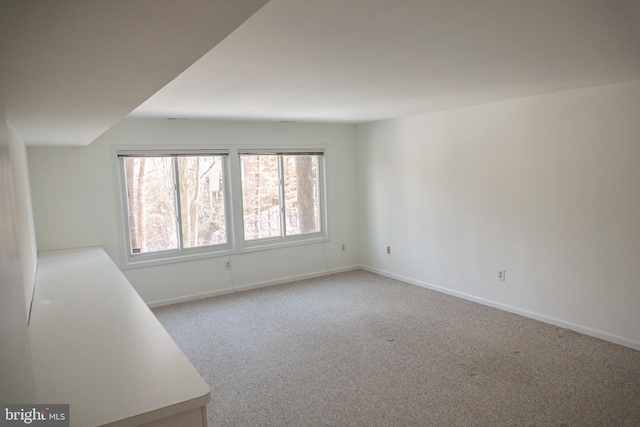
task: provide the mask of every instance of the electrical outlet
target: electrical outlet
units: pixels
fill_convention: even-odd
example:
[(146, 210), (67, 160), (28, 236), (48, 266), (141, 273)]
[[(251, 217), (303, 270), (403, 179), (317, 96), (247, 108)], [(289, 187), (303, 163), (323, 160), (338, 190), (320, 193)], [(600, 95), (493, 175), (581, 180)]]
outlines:
[(498, 270), (498, 280), (503, 281), (507, 280), (506, 279), (506, 270)]
[(225, 268), (226, 270), (230, 270), (231, 268), (231, 262), (229, 261), (225, 261)]
[(341, 244), (341, 250), (342, 252), (346, 252), (346, 246), (345, 244)]

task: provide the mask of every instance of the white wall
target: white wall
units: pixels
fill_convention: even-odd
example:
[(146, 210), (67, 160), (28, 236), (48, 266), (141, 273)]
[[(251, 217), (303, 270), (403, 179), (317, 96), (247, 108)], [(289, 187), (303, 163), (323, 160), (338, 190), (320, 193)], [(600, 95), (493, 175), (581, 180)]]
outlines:
[[(357, 131), (361, 263), (371, 270), (494, 305), (640, 349), (640, 143), (640, 81), (617, 84), (361, 125)], [(497, 281), (497, 269), (506, 269), (506, 282)], [(389, 244), (393, 248), (390, 256), (384, 251)]]
[[(117, 174), (113, 145), (165, 145), (170, 144), (235, 146), (249, 148), (272, 144), (279, 145), (324, 145), (327, 171), (328, 215), (330, 241), (325, 244), (307, 245), (214, 258), (149, 267), (123, 270), (127, 277), (146, 302), (154, 304), (171, 302), (198, 296), (213, 295), (247, 287), (259, 286), (351, 268), (358, 265), (355, 126), (315, 124), (152, 120), (148, 119), (128, 119), (120, 122), (87, 147), (30, 147), (28, 151), (38, 250), (49, 250), (88, 246), (102, 246), (121, 269), (124, 241)], [(225, 271), (223, 262), (229, 258), (232, 262), (232, 271)], [(347, 244), (347, 252), (340, 252), (341, 243)]]
[[(22, 234), (31, 227), (23, 223), (29, 219), (19, 215), (29, 215), (23, 203), (29, 196), (27, 187), (22, 179), (27, 173), (27, 165), (24, 156), (13, 156), (25, 148), (22, 141), (11, 128), (0, 105), (0, 403), (26, 403), (34, 401), (35, 391), (27, 326), (30, 297), (35, 278), (35, 246), (30, 247), (32, 240), (28, 233)], [(31, 249), (34, 253), (24, 253)]]
[(24, 142), (9, 124), (8, 129), (9, 149), (13, 166), (13, 173), (16, 217), (17, 218), (16, 231), (22, 271), (26, 308), (29, 313), (34, 290), (37, 267), (37, 248), (33, 215), (26, 149)]

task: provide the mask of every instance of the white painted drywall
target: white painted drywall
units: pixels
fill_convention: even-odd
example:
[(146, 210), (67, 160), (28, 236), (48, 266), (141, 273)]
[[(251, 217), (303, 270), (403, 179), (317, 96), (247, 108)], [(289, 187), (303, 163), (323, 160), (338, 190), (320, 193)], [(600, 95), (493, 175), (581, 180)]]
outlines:
[[(17, 200), (27, 198), (29, 194), (15, 194), (16, 189), (25, 189), (21, 185), (15, 186), (16, 177), (27, 173), (24, 158), (13, 159), (14, 150), (9, 145), (21, 145), (22, 141), (10, 130), (0, 101), (0, 344), (0, 403), (26, 403), (33, 402), (35, 394), (31, 356), (27, 327), (28, 304), (31, 300), (26, 301), (23, 274), (23, 258), (32, 259), (35, 254), (22, 254), (22, 236), (18, 236), (19, 222), (25, 218), (16, 218), (21, 209)], [(29, 277), (33, 290), (33, 277)]]
[[(475, 299), (640, 348), (640, 81), (629, 82), (360, 125), (357, 130), (360, 249), (361, 263), (372, 270)], [(497, 281), (497, 269), (506, 269), (506, 282)], [(386, 254), (386, 246), (391, 246), (391, 254)]]
[[(213, 295), (247, 287), (266, 285), (296, 278), (306, 277), (357, 266), (358, 261), (355, 125), (240, 122), (221, 122), (190, 120), (127, 119), (116, 125), (87, 147), (29, 147), (28, 152), (38, 250), (50, 250), (102, 245), (119, 267), (123, 267), (124, 236), (114, 146), (167, 145), (213, 145), (250, 148), (271, 145), (325, 146), (329, 235), (330, 241), (325, 244), (313, 244), (142, 268), (128, 269), (123, 272), (147, 303), (165, 303), (198, 296)], [(224, 263), (228, 258), (233, 262), (231, 271), (224, 270)], [(340, 246), (344, 242), (349, 250), (341, 253)]]
[(23, 281), (27, 313), (29, 312), (33, 295), (37, 265), (37, 248), (33, 215), (26, 149), (24, 142), (9, 123), (8, 128), (9, 151), (14, 167), (12, 168), (15, 200), (16, 220), (16, 229)]

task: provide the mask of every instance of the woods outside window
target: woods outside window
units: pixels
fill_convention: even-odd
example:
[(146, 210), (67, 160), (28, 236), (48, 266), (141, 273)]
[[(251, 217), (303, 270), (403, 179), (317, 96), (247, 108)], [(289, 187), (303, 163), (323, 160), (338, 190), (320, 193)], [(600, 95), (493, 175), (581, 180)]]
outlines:
[(119, 163), (127, 259), (126, 264), (130, 266), (154, 262), (169, 262), (173, 259), (194, 256), (213, 256), (283, 245), (323, 241), (326, 235), (324, 212), (324, 150), (239, 150), (231, 149), (201, 150), (139, 150), (117, 149)]
[(322, 160), (322, 153), (246, 153), (240, 154), (242, 189), (244, 236), (245, 241), (274, 238), (280, 238), (321, 232), (320, 179), (320, 172)]

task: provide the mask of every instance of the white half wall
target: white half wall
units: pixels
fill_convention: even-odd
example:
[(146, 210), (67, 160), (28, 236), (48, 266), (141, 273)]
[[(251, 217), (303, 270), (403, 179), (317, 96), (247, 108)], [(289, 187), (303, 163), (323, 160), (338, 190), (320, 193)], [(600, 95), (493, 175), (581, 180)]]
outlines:
[[(357, 129), (360, 257), (365, 268), (575, 329), (640, 349), (640, 81), (635, 81), (360, 125)], [(498, 281), (498, 269), (506, 269), (506, 282)]]
[(37, 267), (37, 251), (30, 185), (26, 149), (24, 142), (9, 123), (7, 130), (12, 167), (15, 199), (16, 223), (16, 230), (24, 288), (26, 309), (29, 314), (34, 290)]
[[(19, 153), (25, 149), (22, 141), (13, 131), (6, 118), (0, 98), (0, 403), (32, 403), (35, 396), (35, 387), (28, 331), (28, 317), (32, 291), (35, 281), (35, 247), (30, 247), (29, 226), (23, 223), (29, 219), (25, 203), (29, 197), (28, 190), (21, 181), (27, 173), (26, 157)], [(27, 217), (18, 217), (18, 215), (27, 215)], [(34, 252), (28, 253), (31, 248)]]
[[(156, 305), (229, 292), (240, 289), (277, 283), (356, 267), (358, 262), (355, 125), (241, 122), (222, 122), (190, 120), (127, 119), (112, 128), (87, 147), (29, 147), (28, 152), (38, 250), (50, 250), (101, 245), (119, 267), (123, 269), (124, 234), (114, 146), (169, 145), (209, 145), (250, 148), (274, 145), (325, 146), (328, 223), (330, 242), (259, 251), (149, 267), (126, 269), (124, 274), (147, 303)], [(225, 270), (224, 264), (229, 258), (232, 262), (232, 271)], [(346, 253), (339, 250), (342, 243), (347, 245)]]

